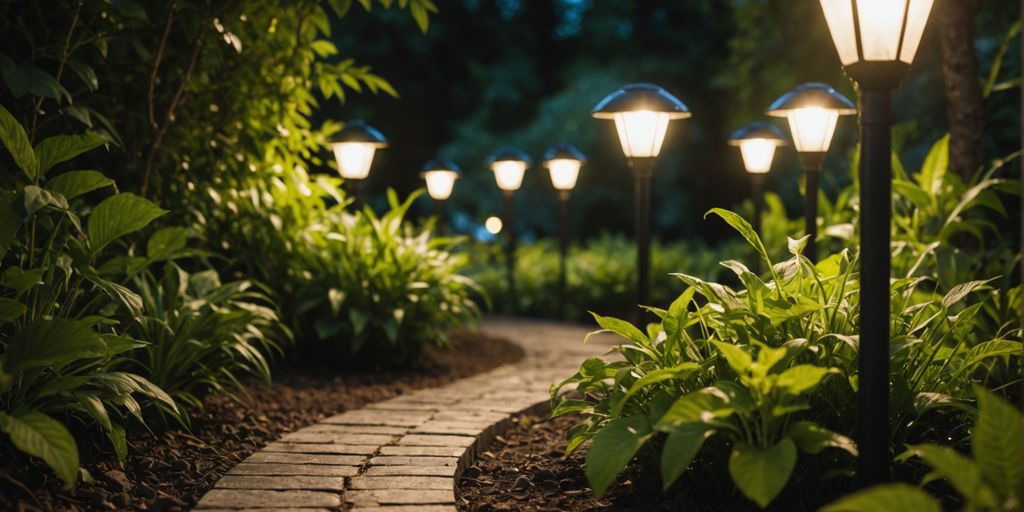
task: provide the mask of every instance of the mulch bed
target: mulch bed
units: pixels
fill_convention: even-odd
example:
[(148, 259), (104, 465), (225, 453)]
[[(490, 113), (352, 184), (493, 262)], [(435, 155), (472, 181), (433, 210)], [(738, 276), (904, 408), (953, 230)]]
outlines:
[(121, 470), (103, 438), (87, 443), (84, 433), (76, 433), (83, 467), (92, 477), (92, 482), (81, 482), (75, 491), (69, 490), (44, 466), (0, 443), (0, 510), (142, 510), (171, 511), (189, 509), (229, 469), (264, 445), (286, 433), (313, 423), (327, 416), (393, 397), (412, 390), (440, 385), (519, 360), (523, 356), (522, 349), (508, 342), (467, 331), (458, 331), (451, 334), (452, 349), (427, 349), (418, 362), (406, 370), (365, 373), (342, 373), (304, 368), (279, 368), (274, 374), (274, 384), (247, 383), (243, 405), (220, 395), (206, 397), (204, 409), (192, 415), (191, 432), (175, 430), (151, 434), (141, 428), (129, 433), (129, 453), (125, 468)]
[[(566, 457), (565, 452), (567, 432), (578, 420), (572, 417), (549, 419), (545, 417), (524, 416), (517, 419), (514, 426), (496, 439), (463, 474), (457, 485), (456, 493), (459, 510), (478, 512), (513, 510), (527, 512), (584, 511), (758, 511), (757, 506), (743, 497), (734, 489), (726, 468), (697, 465), (684, 474), (674, 486), (663, 492), (659, 475), (637, 474), (632, 468), (600, 498), (595, 496), (588, 483), (585, 472), (585, 456), (589, 444), (585, 444)], [(783, 511), (815, 510), (824, 503), (799, 503), (817, 501), (821, 497), (808, 499), (795, 485), (790, 485), (769, 509)]]

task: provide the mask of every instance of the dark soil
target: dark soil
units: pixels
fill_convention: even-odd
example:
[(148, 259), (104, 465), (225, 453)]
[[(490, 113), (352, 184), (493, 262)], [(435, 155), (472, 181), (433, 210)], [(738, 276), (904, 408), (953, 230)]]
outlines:
[(229, 469), (262, 446), (288, 432), (315, 422), (327, 416), (390, 398), (415, 389), (437, 386), (520, 359), (523, 354), (519, 347), (505, 341), (466, 331), (458, 331), (451, 334), (452, 349), (427, 349), (420, 360), (406, 370), (365, 373), (340, 373), (304, 368), (280, 368), (274, 373), (274, 384), (248, 383), (241, 404), (221, 395), (206, 396), (204, 409), (193, 414), (190, 433), (175, 429), (151, 435), (141, 428), (129, 433), (129, 454), (123, 471), (104, 440), (98, 436), (90, 444), (86, 433), (76, 433), (83, 467), (92, 481), (81, 482), (75, 491), (68, 489), (44, 466), (0, 443), (0, 510), (184, 510), (190, 508)]
[[(498, 437), (473, 465), (465, 470), (456, 490), (457, 504), (461, 511), (487, 511), (512, 510), (528, 512), (567, 511), (755, 511), (759, 509), (735, 490), (726, 468), (698, 462), (667, 491), (662, 490), (658, 474), (640, 474), (632, 467), (600, 498), (595, 496), (588, 483), (585, 472), (585, 456), (589, 444), (585, 444), (566, 457), (565, 450), (568, 430), (576, 423), (577, 417), (548, 418), (527, 416), (518, 419), (510, 430)], [(800, 485), (791, 483), (768, 509), (792, 511), (814, 510), (831, 500), (827, 498), (831, 493), (816, 495), (813, 488), (800, 491)]]

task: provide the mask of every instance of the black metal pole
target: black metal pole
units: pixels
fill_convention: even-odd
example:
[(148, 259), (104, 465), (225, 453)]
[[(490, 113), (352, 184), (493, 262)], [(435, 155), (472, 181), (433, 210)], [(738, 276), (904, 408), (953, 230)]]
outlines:
[(650, 277), (650, 198), (651, 180), (654, 158), (631, 158), (630, 163), (635, 179), (635, 232), (637, 247), (637, 304), (642, 305), (647, 305), (649, 297)]
[(890, 273), (891, 173), (891, 145), (892, 103), (890, 90), (860, 90), (861, 105), (860, 206), (861, 271), (860, 300), (858, 446), (858, 478), (864, 487), (889, 480), (889, 325), (890, 305), (889, 288)]
[(348, 192), (352, 199), (350, 207), (353, 212), (357, 212), (361, 210), (363, 205), (362, 196), (362, 180), (356, 179), (349, 179), (344, 182)]
[(441, 235), (447, 231), (446, 226), (445, 208), (446, 200), (442, 199), (435, 200), (434, 205), (436, 221), (436, 232)]
[(813, 263), (817, 263), (817, 226), (819, 185), (818, 180), (824, 158), (824, 153), (800, 153), (801, 164), (805, 180), (805, 234), (809, 236), (808, 242), (803, 254)]
[(764, 183), (765, 179), (764, 175), (759, 173), (751, 173), (752, 193), (751, 197), (753, 204), (753, 211), (752, 226), (755, 232), (760, 238), (762, 235), (762, 227)]
[(517, 296), (515, 290), (515, 257), (517, 242), (515, 226), (516, 222), (516, 209), (515, 196), (513, 191), (503, 191), (506, 216), (505, 229), (507, 241), (506, 248), (507, 278), (507, 300), (510, 313), (514, 313), (518, 310), (517, 303)]
[(559, 252), (560, 256), (559, 263), (559, 309), (560, 317), (564, 318), (566, 309), (567, 295), (567, 262), (569, 246), (569, 214), (570, 216), (569, 204), (571, 192), (567, 190), (559, 190), (560, 206), (559, 243)]

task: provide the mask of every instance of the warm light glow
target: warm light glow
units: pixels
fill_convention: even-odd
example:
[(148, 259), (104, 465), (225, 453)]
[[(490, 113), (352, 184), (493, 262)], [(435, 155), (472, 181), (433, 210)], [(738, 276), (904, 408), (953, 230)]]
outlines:
[(428, 193), (433, 200), (446, 200), (451, 196), (455, 181), (458, 177), (458, 173), (448, 170), (431, 170), (424, 172), (424, 178), (426, 182)]
[[(861, 60), (870, 61), (900, 61), (911, 64), (916, 54), (934, 0), (856, 0), (856, 21), (852, 0), (820, 0), (828, 26), (843, 64), (848, 65)], [(857, 29), (859, 25), (861, 53), (858, 52)]]
[(578, 177), (581, 165), (581, 161), (573, 159), (554, 159), (547, 162), (551, 180), (555, 189), (560, 190), (571, 190), (575, 187)]
[(514, 160), (500, 160), (492, 163), (492, 168), (495, 174), (497, 185), (501, 190), (510, 191), (518, 190), (521, 186), (527, 165), (526, 162)]
[(656, 157), (659, 153), (664, 140), (670, 116), (667, 112), (639, 111), (635, 112), (620, 112), (613, 115), (620, 142), (626, 157)]
[(830, 145), (838, 119), (839, 112), (819, 107), (808, 107), (791, 110), (786, 113), (789, 123), (795, 147), (798, 152), (826, 152)]
[(338, 165), (340, 174), (344, 179), (364, 179), (368, 176), (376, 148), (373, 144), (365, 143), (336, 143), (332, 145)]
[(486, 219), (485, 223), (485, 227), (487, 231), (493, 235), (496, 235), (500, 233), (503, 227), (501, 219), (495, 216), (491, 216)]
[(746, 139), (740, 141), (739, 145), (744, 163), (747, 172), (757, 174), (767, 173), (770, 169), (778, 141), (766, 139)]

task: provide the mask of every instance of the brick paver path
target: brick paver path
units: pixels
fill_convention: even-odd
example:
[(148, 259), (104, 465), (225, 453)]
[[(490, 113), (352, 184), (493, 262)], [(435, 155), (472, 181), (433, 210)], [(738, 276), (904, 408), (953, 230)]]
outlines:
[(474, 461), (477, 452), (510, 425), (510, 417), (516, 413), (547, 408), (549, 385), (574, 373), (584, 358), (604, 354), (615, 338), (595, 335), (586, 346), (582, 342), (588, 327), (512, 319), (488, 319), (480, 327), (487, 334), (504, 338), (523, 346), (527, 355), (519, 362), (435, 388), (420, 390), (356, 410), (345, 412), (286, 435), (250, 456), (225, 475), (200, 501), (197, 508), (205, 512), (216, 510), (334, 510), (347, 508), (367, 512), (417, 511), (422, 512), (455, 511), (454, 485), (460, 471)]

